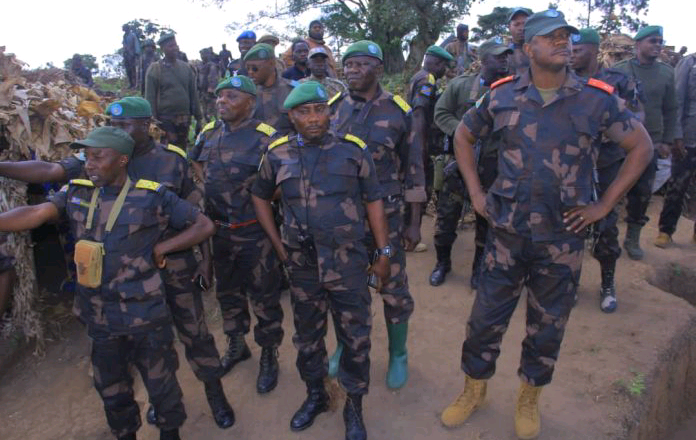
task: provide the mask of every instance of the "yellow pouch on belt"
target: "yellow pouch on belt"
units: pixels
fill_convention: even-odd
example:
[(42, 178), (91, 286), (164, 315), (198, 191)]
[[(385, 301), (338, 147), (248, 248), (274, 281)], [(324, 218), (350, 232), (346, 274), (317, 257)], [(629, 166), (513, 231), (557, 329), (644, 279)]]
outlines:
[(86, 240), (79, 240), (75, 246), (74, 260), (77, 268), (77, 282), (82, 286), (91, 288), (95, 288), (101, 285), (103, 258), (105, 254), (103, 243)]

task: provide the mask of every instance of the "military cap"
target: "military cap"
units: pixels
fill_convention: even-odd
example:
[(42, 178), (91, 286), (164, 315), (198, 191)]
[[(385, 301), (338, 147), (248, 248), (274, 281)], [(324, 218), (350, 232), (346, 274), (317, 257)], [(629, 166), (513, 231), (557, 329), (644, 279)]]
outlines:
[(256, 96), (256, 87), (252, 80), (246, 76), (242, 75), (238, 75), (227, 78), (221, 81), (217, 86), (215, 90), (216, 95), (220, 90), (227, 89), (235, 89)]
[(634, 41), (639, 41), (645, 38), (650, 36), (655, 35), (663, 36), (663, 30), (662, 26), (650, 25), (651, 26), (646, 26), (639, 30), (634, 37)]
[(119, 128), (111, 126), (103, 126), (97, 128), (88, 134), (86, 139), (74, 141), (69, 147), (76, 149), (89, 147), (94, 148), (111, 148), (123, 154), (130, 156), (132, 154), (135, 142), (126, 132)]
[(432, 45), (425, 51), (426, 55), (432, 55), (438, 57), (447, 61), (451, 61), (455, 58), (448, 52), (441, 47), (436, 45)]
[(319, 102), (327, 102), (329, 98), (328, 94), (323, 85), (315, 81), (309, 81), (300, 84), (292, 90), (285, 100), (283, 105), (285, 109), (291, 109), (303, 104)]
[(564, 28), (568, 30), (573, 34), (577, 34), (578, 30), (574, 27), (568, 24), (565, 19), (563, 13), (555, 9), (550, 9), (545, 11), (539, 12), (531, 15), (525, 24), (524, 36), (527, 43), (535, 36), (545, 36), (560, 28)]
[(322, 55), (327, 58), (329, 57), (328, 53), (324, 47), (318, 46), (309, 50), (308, 57), (309, 58), (311, 58), (318, 55)]
[(519, 14), (524, 14), (528, 17), (529, 17), (534, 14), (533, 13), (531, 9), (523, 7), (516, 7), (512, 8), (508, 16), (507, 22), (508, 22), (512, 21), (515, 16)]
[(265, 43), (274, 46), (279, 44), (280, 42), (279, 38), (275, 36), (270, 34), (265, 34), (267, 35), (264, 35), (258, 39), (257, 43)]
[(242, 39), (251, 39), (256, 40), (256, 33), (250, 30), (245, 30), (247, 31), (243, 31), (237, 38), (236, 41), (240, 41)]
[(319, 20), (315, 19), (310, 22), (309, 27), (310, 29), (314, 24), (318, 24), (322, 26), (323, 26), (323, 23)]
[(466, 24), (462, 23), (457, 26), (457, 29), (462, 28), (468, 30), (469, 30), (469, 26)]
[(258, 43), (253, 46), (246, 54), (244, 57), (244, 61), (267, 60), (275, 58), (275, 54), (273, 46), (263, 43)]
[(171, 39), (174, 39), (176, 35), (175, 33), (171, 32), (166, 32), (168, 33), (163, 33), (160, 37), (157, 42), (157, 44), (161, 46), (162, 44)]
[(146, 99), (135, 96), (129, 96), (113, 102), (106, 109), (105, 113), (113, 119), (130, 119), (149, 118), (152, 116), (151, 105)]
[(505, 53), (512, 53), (513, 51), (510, 47), (504, 44), (502, 38), (498, 37), (494, 37), (485, 41), (479, 46), (478, 50), (480, 58), (483, 59), (487, 55), (492, 55), (496, 56)]
[(361, 40), (350, 45), (346, 50), (343, 56), (342, 60), (343, 64), (349, 58), (357, 56), (367, 56), (375, 58), (383, 62), (383, 54), (382, 50), (379, 45), (371, 41), (367, 40)]
[(600, 45), (600, 37), (597, 31), (591, 28), (585, 28), (579, 30), (578, 34), (573, 35), (571, 39), (574, 44), (587, 44)]
[(142, 46), (143, 48), (149, 46), (155, 47), (156, 46), (154, 41), (151, 39), (147, 39), (143, 42)]

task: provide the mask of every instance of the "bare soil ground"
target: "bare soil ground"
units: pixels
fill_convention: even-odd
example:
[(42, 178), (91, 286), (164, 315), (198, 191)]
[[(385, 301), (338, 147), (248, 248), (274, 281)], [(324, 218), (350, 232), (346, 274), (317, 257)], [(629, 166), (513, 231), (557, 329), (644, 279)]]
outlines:
[[(605, 315), (597, 308), (600, 277), (597, 263), (586, 255), (578, 303), (570, 319), (553, 383), (542, 392), (542, 439), (584, 440), (628, 438), (630, 427), (646, 420), (640, 409), (655, 396), (664, 396), (667, 391), (653, 389), (653, 371), (663, 362), (665, 349), (696, 320), (696, 309), (685, 301), (646, 282), (654, 268), (673, 260), (696, 268), (696, 245), (691, 240), (692, 222), (681, 220), (673, 248), (663, 250), (652, 246), (662, 200), (656, 197), (650, 212), (652, 220), (644, 230), (642, 244), (647, 256), (639, 263), (622, 257), (618, 266), (619, 310), (613, 315)], [(524, 331), (524, 298), (518, 308), (503, 343), (496, 376), (489, 382), (488, 403), (461, 428), (448, 430), (439, 423), (439, 413), (461, 391), (465, 374), (460, 369), (460, 350), (466, 322), (474, 297), (468, 287), (473, 248), (473, 231), (461, 232), (454, 251), (454, 269), (443, 286), (433, 288), (426, 281), (435, 261), (432, 245), (432, 218), (424, 218), (423, 235), (431, 250), (408, 256), (411, 289), (417, 305), (412, 319), (409, 345), (411, 378), (406, 387), (393, 393), (383, 384), (388, 354), (381, 301), (375, 296), (371, 388), (365, 402), (365, 420), (371, 440), (501, 440), (514, 439), (513, 410), (519, 381), (516, 374)], [(5, 373), (0, 382), (0, 438), (6, 440), (103, 439), (110, 437), (99, 398), (89, 376), (89, 343), (80, 325), (74, 324), (65, 328), (61, 340), (51, 343), (44, 358), (37, 359), (28, 354)], [(268, 396), (256, 395), (255, 384), (260, 350), (248, 335), (253, 358), (239, 365), (222, 380), (237, 416), (237, 424), (224, 432), (215, 426), (204, 398), (201, 384), (195, 379), (180, 350), (179, 378), (184, 392), (188, 419), (181, 432), (184, 439), (233, 439), (256, 440), (279, 439), (343, 439), (343, 423), (340, 411), (319, 416), (314, 426), (301, 434), (289, 431), (289, 420), (304, 398), (304, 386), (296, 372), (289, 299), (284, 299), (286, 337), (280, 349), (280, 386)], [(210, 324), (220, 349), (225, 342), (214, 296), (206, 298)], [(157, 429), (146, 425), (138, 432), (141, 439), (158, 439)], [(136, 397), (145, 415), (146, 395), (138, 379)], [(333, 336), (327, 337), (330, 349), (336, 345)]]

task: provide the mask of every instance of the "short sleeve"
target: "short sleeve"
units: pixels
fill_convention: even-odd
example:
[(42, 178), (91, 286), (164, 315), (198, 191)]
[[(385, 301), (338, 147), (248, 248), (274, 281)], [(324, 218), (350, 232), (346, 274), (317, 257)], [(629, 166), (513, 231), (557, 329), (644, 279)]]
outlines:
[(86, 160), (83, 153), (78, 153), (78, 154), (70, 156), (58, 162), (63, 168), (65, 170), (66, 180), (69, 180), (78, 178), (83, 177), (83, 173), (84, 167)]
[(359, 180), (363, 199), (368, 202), (372, 202), (382, 198), (381, 187), (376, 173), (376, 169), (369, 149), (366, 148), (362, 150), (362, 155), (360, 163)]
[(480, 98), (473, 107), (472, 107), (463, 115), (461, 123), (465, 126), (474, 137), (478, 139), (485, 139), (490, 133), (493, 126), (493, 118), (489, 110), (490, 99), (491, 92), (489, 91)]
[(435, 86), (426, 81), (421, 81), (415, 85), (415, 89), (413, 95), (412, 101), (410, 104), (414, 109), (419, 108), (426, 108), (431, 105), (432, 101), (436, 95)]
[(606, 136), (614, 142), (620, 144), (626, 136), (633, 132), (640, 123), (637, 117), (631, 111), (626, 108), (624, 101), (614, 95), (607, 95), (606, 104), (602, 117), (601, 124), (601, 129)]
[(162, 206), (163, 213), (169, 217), (169, 225), (175, 229), (183, 229), (194, 223), (197, 216), (200, 211), (191, 203), (180, 198), (173, 192), (163, 187), (161, 190)]
[(274, 172), (270, 161), (268, 152), (263, 155), (260, 165), (258, 173), (252, 188), (251, 193), (264, 200), (272, 200), (276, 188)]
[(49, 202), (54, 204), (58, 210), (62, 217), (66, 211), (67, 203), (68, 197), (67, 199), (67, 194), (69, 187), (68, 185), (64, 185), (61, 189), (48, 198)]

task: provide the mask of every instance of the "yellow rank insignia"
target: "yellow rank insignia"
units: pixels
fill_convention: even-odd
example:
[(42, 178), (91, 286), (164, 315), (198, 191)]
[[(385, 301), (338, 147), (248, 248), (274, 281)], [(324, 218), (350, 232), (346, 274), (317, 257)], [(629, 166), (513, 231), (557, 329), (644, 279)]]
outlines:
[(256, 128), (256, 130), (262, 133), (263, 133), (269, 137), (272, 137), (276, 132), (276, 131), (273, 127), (269, 125), (264, 123), (260, 123)]
[(138, 180), (135, 186), (138, 189), (145, 189), (153, 191), (159, 191), (162, 186), (160, 183), (148, 180), (143, 179), (139, 179), (141, 180)]
[(411, 108), (409, 104), (402, 98), (398, 95), (392, 95), (392, 100), (407, 114), (411, 112)]
[(85, 179), (71, 179), (69, 183), (71, 184), (85, 186), (90, 187), (94, 187), (94, 185), (92, 181)]
[(362, 149), (365, 149), (367, 146), (365, 142), (361, 139), (358, 137), (351, 134), (345, 134), (344, 139), (357, 145)]
[(172, 144), (168, 144), (166, 147), (167, 150), (178, 154), (184, 158), (185, 159), (187, 159), (187, 154), (184, 150), (179, 147)]
[(341, 97), (342, 93), (340, 92), (336, 93), (327, 103), (330, 107), (332, 105)]
[(211, 130), (214, 128), (216, 122), (217, 121), (213, 120), (208, 123), (202, 128), (201, 133)]
[(276, 147), (284, 144), (288, 142), (289, 140), (289, 135), (288, 137), (287, 135), (280, 138), (273, 142), (269, 145), (268, 150), (270, 150)]

